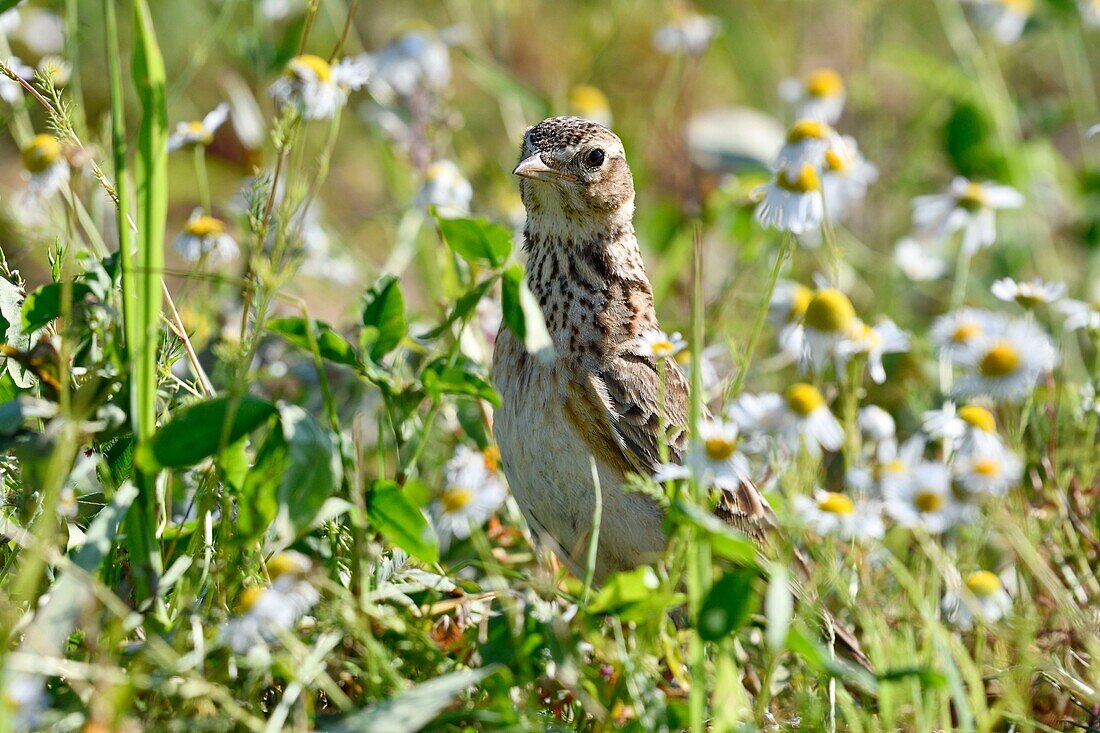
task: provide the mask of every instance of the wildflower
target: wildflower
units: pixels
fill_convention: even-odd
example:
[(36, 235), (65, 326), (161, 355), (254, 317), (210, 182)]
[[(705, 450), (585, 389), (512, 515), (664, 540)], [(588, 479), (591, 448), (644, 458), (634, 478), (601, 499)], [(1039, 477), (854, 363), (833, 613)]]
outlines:
[(473, 194), (472, 186), (462, 175), (457, 166), (451, 160), (438, 160), (427, 169), (425, 181), (417, 195), (417, 205), (423, 208), (434, 207), (439, 215), (450, 218), (460, 217), (468, 214)]
[(57, 88), (65, 87), (68, 83), (71, 77), (72, 66), (62, 57), (54, 54), (50, 54), (40, 59), (37, 66), (37, 73), (46, 78)]
[(1008, 450), (998, 449), (972, 452), (957, 457), (952, 467), (956, 483), (969, 494), (984, 494), (997, 497), (1002, 496), (1020, 481), (1024, 465), (1017, 456)]
[(991, 246), (996, 239), (995, 210), (1017, 208), (1023, 204), (1023, 196), (1013, 188), (988, 182), (980, 183), (957, 177), (952, 182), (947, 193), (915, 197), (912, 204), (913, 222), (922, 235), (942, 240), (956, 231), (963, 231), (962, 246), (964, 254), (972, 254), (981, 248)]
[(1086, 133), (1086, 138), (1091, 138), (1100, 135), (1100, 124), (1089, 127)]
[(925, 244), (916, 239), (906, 236), (895, 245), (894, 254), (894, 262), (908, 279), (915, 282), (921, 282), (939, 279), (946, 271), (947, 267), (946, 263), (942, 257), (929, 251), (931, 245)]
[(207, 146), (213, 141), (216, 130), (228, 120), (230, 108), (228, 103), (223, 102), (200, 120), (177, 123), (175, 131), (170, 135), (168, 142), (168, 151), (173, 151), (193, 145), (200, 145)]
[(799, 118), (815, 119), (834, 125), (842, 114), (846, 99), (845, 84), (840, 74), (831, 68), (820, 68), (812, 71), (800, 78), (789, 78), (780, 83), (779, 92), (784, 101), (793, 106), (795, 115)]
[(953, 402), (947, 401), (940, 410), (925, 411), (922, 416), (922, 429), (934, 438), (942, 439), (946, 441), (958, 441), (959, 450), (965, 453), (976, 451), (989, 451), (1001, 449), (1003, 444), (996, 430), (996, 423), (993, 415), (987, 408), (974, 404), (967, 404), (957, 409)]
[[(0, 74), (0, 97), (11, 106), (18, 103), (22, 98), (24, 88), (16, 81), (5, 75)], [(19, 58), (12, 56), (3, 63), (19, 77), (28, 81), (33, 81), (35, 73), (34, 69), (22, 63)]]
[(873, 381), (880, 384), (885, 381), (886, 375), (883, 363), (883, 356), (887, 353), (900, 353), (908, 351), (910, 346), (910, 339), (908, 334), (900, 329), (889, 319), (885, 319), (872, 328), (860, 321), (853, 332), (839, 341), (836, 345), (835, 353), (841, 370), (850, 357), (860, 354), (866, 354), (867, 364)]
[(787, 231), (797, 235), (811, 231), (820, 226), (824, 215), (824, 206), (819, 173), (811, 164), (805, 163), (794, 172), (782, 167), (769, 182), (757, 190), (762, 197), (756, 209), (756, 218), (762, 226)]
[(273, 22), (281, 20), (289, 16), (292, 12), (297, 13), (304, 9), (304, 2), (301, 0), (262, 0), (259, 4), (261, 12), (269, 22)]
[(607, 98), (601, 90), (594, 86), (585, 84), (573, 86), (569, 93), (568, 100), (569, 113), (576, 116), (590, 119), (608, 127), (612, 125), (613, 120), (609, 102)]
[(844, 540), (855, 540), (878, 539), (884, 535), (884, 528), (878, 502), (863, 500), (854, 500), (843, 494), (816, 489), (812, 498), (803, 495), (795, 496), (793, 500), (793, 507), (800, 522), (820, 536), (834, 535)]
[[(794, 123), (788, 130), (785, 144), (780, 150), (774, 165), (775, 170), (800, 170), (808, 163), (818, 172), (823, 171), (826, 165), (826, 158), (828, 151), (837, 149), (846, 143), (829, 124), (811, 119), (803, 119)], [(835, 155), (850, 155), (852, 151), (840, 149)], [(846, 161), (836, 160), (838, 164)]]
[(368, 88), (372, 96), (382, 105), (391, 105), (396, 101), (407, 100), (418, 95), (430, 95), (440, 93), (450, 82), (452, 72), (449, 48), (441, 35), (429, 28), (414, 28), (400, 34), (371, 56), (372, 74), (368, 82)]
[(1091, 303), (1072, 299), (1065, 299), (1058, 304), (1058, 308), (1066, 317), (1062, 325), (1068, 332), (1080, 329), (1093, 330), (1100, 330), (1100, 298)]
[(69, 164), (64, 154), (62, 144), (50, 134), (37, 134), (22, 150), (21, 156), (24, 169), (24, 176), (27, 181), (26, 196), (33, 200), (41, 200), (60, 190), (68, 183), (70, 176)]
[[(721, 355), (727, 353), (727, 347), (722, 344), (716, 344), (704, 348), (699, 356), (701, 382), (704, 392), (708, 394), (719, 385), (722, 379), (717, 362)], [(685, 374), (690, 375), (692, 370), (692, 362), (695, 357), (693, 352), (685, 348), (677, 353), (675, 357), (676, 362)]]
[(750, 472), (747, 459), (737, 448), (739, 433), (738, 425), (732, 421), (717, 419), (703, 419), (697, 427), (696, 441), (693, 445), (685, 462), (696, 474), (704, 484), (721, 488), (736, 488), (741, 482), (749, 479)]
[(975, 620), (991, 623), (995, 623), (1004, 617), (1011, 609), (1012, 601), (1001, 580), (996, 574), (985, 570), (981, 570), (968, 574), (960, 589), (946, 592), (940, 605), (946, 617), (960, 629), (965, 631), (973, 627)]
[(857, 419), (857, 423), (862, 433), (872, 441), (878, 443), (895, 439), (896, 433), (896, 425), (892, 416), (880, 407), (876, 405), (866, 405), (860, 409)]
[(441, 547), (447, 547), (452, 538), (465, 539), (470, 536), (473, 526), (480, 526), (500, 507), (506, 496), (505, 487), (496, 474), (495, 468), (487, 465), (486, 455), (465, 446), (459, 446), (447, 465), (446, 486), (432, 505), (431, 510)]
[(22, 7), (20, 11), (20, 22), (13, 36), (31, 51), (33, 56), (40, 57), (51, 54), (58, 54), (64, 52), (65, 37), (64, 20), (57, 14), (44, 9), (31, 7)]
[(814, 368), (820, 370), (832, 359), (837, 356), (842, 343), (854, 336), (859, 336), (863, 325), (856, 316), (854, 308), (849, 298), (841, 290), (831, 287), (823, 287), (815, 291), (807, 306), (803, 320), (806, 347), (805, 356)]
[(656, 329), (652, 329), (644, 333), (636, 340), (635, 345), (638, 354), (655, 358), (663, 358), (672, 357), (687, 347), (687, 343), (678, 331), (670, 335)]
[(1091, 382), (1086, 382), (1080, 387), (1081, 405), (1081, 410), (1082, 414), (1094, 413), (1100, 416), (1100, 393)]
[(863, 157), (854, 138), (846, 136), (839, 139), (826, 151), (822, 182), (826, 211), (831, 220), (840, 221), (846, 218), (851, 208), (865, 197), (868, 186), (878, 178), (878, 169)]
[(1000, 45), (1010, 45), (1019, 40), (1034, 9), (1034, 0), (963, 0), (971, 21), (986, 32)]
[(804, 350), (804, 328), (802, 322), (808, 306), (814, 295), (814, 290), (799, 283), (789, 282), (782, 282), (777, 285), (769, 307), (769, 320), (782, 326), (777, 340), (781, 351), (791, 360), (801, 360)]
[(363, 86), (370, 74), (370, 62), (366, 54), (346, 58), (333, 65), (317, 55), (305, 54), (294, 57), (289, 61), (281, 78), (271, 85), (269, 92), (279, 103), (296, 105), (305, 118), (311, 120), (332, 118), (346, 102), (350, 92)]
[(785, 143), (785, 128), (774, 118), (758, 110), (746, 107), (719, 107), (702, 111), (692, 116), (687, 125), (686, 139), (692, 163), (703, 170), (721, 173), (740, 172), (755, 173), (762, 169), (770, 169), (779, 151)]
[(195, 262), (206, 258), (210, 264), (218, 264), (235, 259), (240, 252), (237, 243), (226, 231), (226, 222), (203, 213), (201, 209), (195, 208), (180, 234), (175, 239), (173, 245), (177, 253), (185, 260)]
[(1036, 324), (1023, 320), (1014, 320), (1004, 323), (993, 332), (976, 341), (974, 346), (963, 351), (957, 362), (965, 370), (956, 386), (957, 393), (967, 397), (986, 395), (997, 401), (1012, 401), (1022, 398), (1032, 390), (1039, 376), (1053, 369), (1057, 362), (1057, 353), (1048, 336)]
[(844, 432), (836, 418), (829, 410), (824, 398), (816, 387), (805, 383), (796, 383), (787, 389), (784, 395), (769, 393), (758, 395), (742, 395), (731, 409), (730, 416), (746, 434), (771, 434), (776, 438), (780, 446), (790, 452), (797, 452), (803, 445), (812, 456), (820, 455), (821, 450), (837, 451), (843, 442)]
[[(1100, 0), (1077, 0), (1077, 5), (1083, 21), (1085, 25), (1095, 28), (1100, 26)], [(1093, 130), (1100, 130), (1100, 126), (1098, 126)]]
[(904, 480), (893, 480), (883, 484), (884, 502), (885, 511), (902, 526), (911, 528), (920, 527), (932, 533), (942, 533), (972, 515), (971, 508), (959, 504), (952, 494), (948, 469), (943, 463), (921, 461), (912, 466), (912, 470)]
[(719, 31), (720, 23), (717, 17), (701, 15), (693, 12), (683, 12), (667, 24), (663, 25), (654, 32), (652, 40), (654, 46), (660, 53), (699, 55), (705, 51)]
[(930, 333), (931, 338), (938, 348), (940, 353), (953, 360), (972, 347), (980, 340), (999, 326), (1004, 320), (1003, 316), (985, 310), (965, 308), (938, 317), (932, 326)]
[(657, 483), (664, 483), (673, 481), (686, 480), (692, 477), (692, 472), (690, 468), (684, 465), (676, 463), (662, 463), (657, 466), (653, 474), (653, 480)]
[(48, 702), (45, 690), (45, 680), (42, 676), (8, 669), (0, 678), (0, 704), (4, 709), (3, 719), (11, 725), (14, 730), (30, 730), (36, 728), (41, 713), (47, 708)]
[(1041, 304), (1050, 304), (1058, 300), (1064, 295), (1066, 288), (1065, 283), (1059, 282), (1046, 283), (1042, 279), (1037, 277), (1028, 282), (1019, 282), (1007, 277), (995, 281), (990, 288), (993, 295), (1001, 301), (1010, 302), (1015, 302), (1024, 308), (1029, 310)]
[(302, 616), (315, 606), (320, 596), (307, 577), (312, 568), (312, 564), (307, 557), (296, 552), (285, 552), (272, 557), (267, 564), (268, 574), (272, 581), (270, 586), (256, 586), (245, 588), (238, 598), (237, 615), (228, 620), (222, 630), (222, 635), (236, 654), (244, 654), (257, 645), (276, 642), (280, 633), (293, 628)]

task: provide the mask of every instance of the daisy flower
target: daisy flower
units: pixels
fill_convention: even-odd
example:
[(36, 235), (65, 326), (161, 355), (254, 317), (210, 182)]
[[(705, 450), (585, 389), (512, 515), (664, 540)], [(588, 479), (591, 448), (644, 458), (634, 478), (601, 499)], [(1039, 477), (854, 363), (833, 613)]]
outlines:
[(830, 219), (834, 221), (844, 220), (854, 205), (863, 200), (866, 194), (868, 186), (878, 178), (878, 169), (863, 157), (854, 138), (846, 136), (839, 139), (826, 151), (822, 181), (826, 211)]
[(208, 262), (213, 265), (231, 261), (239, 255), (238, 243), (226, 232), (226, 222), (203, 213), (201, 209), (195, 208), (180, 234), (174, 240), (173, 247), (183, 259), (192, 262), (197, 262), (205, 256)]
[(768, 399), (771, 414), (765, 415), (759, 426), (773, 425), (780, 445), (790, 452), (797, 452), (802, 445), (813, 456), (820, 455), (821, 450), (837, 451), (843, 443), (844, 433), (839, 422), (830, 411), (821, 392), (815, 386), (805, 383), (796, 383), (788, 388), (783, 395)]
[(398, 100), (407, 100), (418, 95), (439, 93), (450, 84), (452, 72), (449, 47), (442, 36), (430, 28), (414, 28), (400, 34), (376, 52), (369, 56), (373, 69), (367, 85), (371, 95), (381, 105), (391, 105)]
[(699, 55), (705, 51), (719, 31), (720, 23), (717, 17), (689, 12), (678, 13), (672, 21), (658, 28), (653, 34), (652, 42), (656, 50), (665, 54), (678, 54)]
[(972, 254), (981, 248), (991, 246), (996, 239), (995, 210), (1021, 207), (1023, 203), (1023, 196), (1013, 188), (988, 182), (980, 183), (957, 177), (952, 182), (947, 193), (921, 196), (916, 197), (912, 203), (913, 221), (921, 235), (942, 240), (957, 231), (962, 231), (962, 247), (964, 253)]
[[(722, 377), (719, 371), (718, 361), (723, 355), (728, 353), (728, 348), (722, 344), (716, 344), (704, 348), (700, 357), (700, 373), (702, 386), (705, 393), (709, 393), (721, 383)], [(691, 350), (684, 348), (675, 355), (675, 360), (685, 375), (691, 375), (694, 354)]]
[(992, 294), (1001, 301), (1008, 302), (1015, 302), (1024, 308), (1029, 310), (1041, 304), (1050, 304), (1058, 300), (1066, 293), (1066, 283), (1058, 282), (1047, 283), (1037, 276), (1029, 282), (1018, 282), (1011, 278), (1006, 277), (995, 281), (990, 288)]
[(965, 7), (972, 22), (987, 33), (999, 44), (1010, 45), (1019, 40), (1034, 9), (1034, 0), (964, 0)]
[(21, 155), (27, 187), (24, 194), (32, 200), (41, 201), (67, 185), (70, 177), (70, 169), (61, 143), (50, 134), (38, 134), (22, 149)]
[(496, 474), (495, 466), (491, 466), (485, 454), (461, 444), (447, 465), (446, 486), (431, 506), (431, 513), (439, 538), (441, 548), (445, 549), (453, 539), (465, 539), (469, 537), (473, 527), (482, 525), (499, 508), (506, 498), (506, 489)]
[(873, 485), (878, 491), (880, 496), (884, 496), (890, 491), (896, 490), (911, 480), (915, 468), (923, 462), (925, 443), (923, 436), (913, 435), (899, 446), (896, 441), (883, 441), (876, 446), (874, 466), (871, 475)]
[[(829, 124), (814, 119), (803, 119), (794, 123), (787, 132), (786, 142), (777, 156), (774, 166), (775, 170), (801, 170), (804, 165), (809, 164), (820, 172), (825, 168), (827, 152), (844, 144), (843, 140)], [(851, 150), (839, 154), (850, 154)]]
[(269, 94), (281, 104), (295, 105), (307, 120), (331, 119), (346, 102), (350, 91), (359, 89), (366, 83), (371, 69), (369, 57), (365, 54), (346, 58), (331, 66), (325, 59), (310, 53), (293, 57), (287, 64), (283, 74), (269, 89)]
[(777, 340), (781, 351), (791, 360), (801, 361), (804, 350), (804, 328), (802, 322), (807, 308), (815, 293), (812, 289), (799, 283), (786, 281), (778, 284), (769, 307), (769, 319), (781, 327)]
[(964, 631), (972, 628), (976, 620), (991, 624), (1001, 620), (1011, 609), (1012, 601), (999, 577), (990, 571), (980, 570), (969, 574), (958, 590), (948, 591), (943, 597), (941, 606), (945, 615), (955, 626)]
[(957, 457), (952, 466), (955, 482), (970, 495), (981, 494), (999, 497), (1018, 484), (1024, 471), (1022, 461), (1014, 454), (1007, 450), (972, 451)]
[(958, 442), (958, 449), (965, 453), (976, 451), (982, 452), (1003, 449), (1003, 444), (996, 430), (996, 423), (993, 415), (987, 408), (974, 404), (967, 404), (957, 409), (954, 402), (946, 401), (941, 409), (927, 411), (922, 414), (922, 429), (932, 437), (949, 442)]
[(910, 339), (909, 334), (901, 330), (890, 319), (885, 319), (872, 328), (860, 322), (851, 334), (843, 338), (837, 343), (835, 352), (838, 362), (838, 370), (843, 369), (850, 357), (865, 353), (870, 374), (875, 383), (880, 384), (885, 381), (886, 375), (883, 364), (883, 356), (888, 353), (906, 353), (910, 347)]
[(839, 73), (829, 67), (812, 70), (801, 78), (789, 78), (782, 81), (779, 87), (779, 94), (784, 101), (793, 106), (795, 117), (820, 120), (829, 124), (835, 124), (843, 112), (846, 99), (846, 92), (843, 79)]
[(1100, 124), (1090, 126), (1086, 132), (1086, 138), (1091, 138), (1100, 135)]
[(456, 164), (449, 160), (438, 160), (427, 169), (425, 181), (417, 195), (416, 203), (420, 208), (434, 207), (438, 214), (446, 218), (454, 218), (468, 215), (474, 190), (468, 180), (463, 177)]
[(168, 148), (169, 152), (193, 145), (207, 146), (212, 142), (216, 130), (228, 120), (230, 108), (228, 103), (223, 102), (200, 120), (177, 123), (175, 130), (170, 136), (168, 142)]
[(790, 232), (797, 235), (817, 229), (823, 220), (824, 210), (820, 176), (812, 165), (805, 163), (796, 174), (782, 167), (769, 182), (757, 190), (761, 198), (755, 213), (756, 219), (762, 226)]
[(1084, 416), (1091, 412), (1100, 415), (1100, 393), (1092, 383), (1086, 382), (1080, 387), (1081, 403), (1081, 411)]
[(834, 535), (843, 540), (856, 540), (879, 539), (884, 536), (884, 528), (878, 503), (864, 500), (855, 501), (844, 494), (816, 489), (812, 498), (803, 495), (795, 496), (793, 500), (793, 506), (799, 522), (819, 536)]
[(915, 465), (905, 481), (890, 481), (884, 485), (884, 510), (902, 526), (908, 528), (921, 527), (932, 533), (944, 532), (973, 514), (972, 507), (965, 507), (957, 502), (952, 493), (948, 468), (942, 463), (922, 461)]
[(1057, 309), (1066, 316), (1062, 326), (1068, 331), (1072, 331), (1080, 329), (1093, 330), (1100, 330), (1100, 298), (1091, 303), (1072, 299), (1066, 299), (1058, 303)]
[[(1088, 27), (1100, 27), (1100, 0), (1077, 0), (1077, 5), (1083, 21)], [(1093, 129), (1100, 130), (1100, 125)]]
[(37, 73), (46, 78), (56, 87), (61, 88), (66, 86), (70, 81), (72, 69), (71, 65), (61, 56), (55, 54), (51, 54), (41, 58), (37, 65)]
[(862, 324), (856, 316), (854, 308), (848, 296), (838, 289), (831, 287), (823, 287), (815, 291), (807, 305), (803, 321), (804, 335), (806, 347), (804, 354), (815, 370), (823, 369), (830, 360), (837, 357), (839, 347), (845, 340), (861, 335)]
[(638, 354), (649, 357), (660, 358), (673, 357), (688, 345), (679, 332), (669, 335), (657, 329), (652, 329), (644, 333), (636, 340), (635, 345)]
[[(0, 75), (0, 97), (11, 106), (17, 103), (22, 99), (24, 89), (18, 82), (5, 75)], [(35, 69), (26, 65), (17, 57), (12, 56), (4, 61), (5, 65), (19, 77), (28, 81), (33, 81), (35, 74)]]
[(934, 280), (943, 276), (947, 269), (947, 264), (942, 257), (930, 251), (933, 245), (925, 244), (916, 239), (909, 237), (905, 237), (897, 242), (894, 251), (894, 262), (906, 277), (913, 282), (921, 282)]
[(896, 424), (893, 418), (887, 411), (876, 405), (866, 405), (859, 410), (857, 423), (863, 435), (875, 443), (894, 440), (896, 436)]
[(39, 675), (7, 669), (0, 677), (0, 703), (4, 708), (4, 720), (13, 726), (15, 731), (32, 730), (39, 724), (38, 719), (48, 706), (48, 700), (45, 688), (45, 678)]
[(1034, 323), (1023, 320), (1012, 320), (976, 341), (974, 345), (961, 353), (957, 362), (964, 372), (956, 386), (956, 392), (965, 397), (985, 395), (997, 401), (1015, 401), (1030, 393), (1039, 377), (1053, 369), (1058, 360), (1057, 352), (1049, 337)]
[(268, 574), (272, 581), (269, 586), (255, 586), (244, 589), (238, 598), (237, 615), (228, 620), (222, 631), (222, 636), (236, 654), (246, 654), (255, 646), (277, 642), (280, 632), (294, 627), (302, 616), (315, 606), (320, 596), (307, 577), (313, 565), (304, 555), (291, 551), (276, 555), (267, 562)]
[(585, 84), (575, 86), (569, 91), (568, 100), (569, 114), (595, 121), (605, 126), (610, 127), (613, 121), (610, 105), (608, 99), (601, 90), (594, 86)]
[(737, 424), (732, 421), (717, 419), (703, 419), (697, 427), (696, 438), (685, 462), (691, 468), (704, 484), (721, 488), (736, 488), (741, 482), (749, 479), (750, 472), (748, 462), (744, 455), (737, 450), (739, 432)]
[(964, 308), (939, 317), (935, 320), (930, 331), (931, 340), (937, 347), (940, 354), (954, 360), (988, 334), (1000, 327), (1005, 317), (987, 310)]

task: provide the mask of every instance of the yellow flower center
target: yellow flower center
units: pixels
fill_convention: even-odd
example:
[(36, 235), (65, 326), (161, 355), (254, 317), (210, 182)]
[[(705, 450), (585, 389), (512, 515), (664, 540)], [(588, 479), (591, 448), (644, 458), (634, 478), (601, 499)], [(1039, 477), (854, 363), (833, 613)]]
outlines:
[(838, 289), (832, 288), (823, 288), (815, 293), (806, 308), (805, 319), (806, 325), (818, 331), (833, 333), (843, 331), (850, 326), (855, 317), (854, 307), (848, 297)]
[(906, 470), (906, 465), (903, 460), (896, 458), (882, 464), (880, 468), (881, 473), (886, 474), (903, 474)]
[(782, 189), (796, 193), (807, 193), (821, 190), (820, 178), (816, 169), (810, 163), (803, 163), (802, 167), (797, 176), (792, 177), (787, 168), (780, 170), (776, 177), (776, 183)]
[(267, 591), (267, 587), (257, 586), (254, 586), (243, 589), (238, 597), (236, 606), (237, 612), (243, 614), (250, 611)]
[(986, 352), (979, 364), (979, 372), (986, 377), (1002, 377), (1012, 374), (1020, 367), (1021, 361), (1020, 355), (1016, 348), (1007, 342), (1002, 341), (997, 343)]
[(327, 61), (317, 55), (305, 54), (293, 58), (288, 64), (287, 69), (289, 73), (300, 78), (305, 78), (311, 76), (322, 82), (327, 82), (331, 80), (332, 69)]
[(205, 128), (202, 121), (192, 121), (187, 124), (187, 129), (190, 134), (196, 138), (203, 144), (209, 144), (213, 139), (213, 133)]
[(691, 354), (690, 350), (684, 349), (677, 353), (674, 357), (675, 361), (679, 364), (685, 366), (689, 365), (691, 358)]
[(308, 571), (309, 567), (308, 562), (303, 557), (293, 553), (287, 552), (283, 552), (277, 554), (268, 561), (267, 566), (268, 575), (273, 579), (286, 575), (299, 575)]
[(483, 451), (483, 456), (486, 469), (491, 472), (497, 471), (500, 465), (500, 452), (498, 448), (495, 446), (490, 446)]
[(221, 234), (225, 232), (226, 226), (224, 222), (214, 217), (206, 215), (191, 218), (187, 223), (184, 230), (189, 234), (199, 237), (207, 237)]
[(666, 339), (658, 339), (650, 344), (650, 348), (655, 356), (661, 357), (670, 355), (675, 349), (675, 345), (670, 341)]
[(805, 87), (808, 94), (815, 97), (827, 97), (838, 96), (844, 93), (844, 82), (839, 73), (832, 69), (824, 68), (813, 70), (805, 76)]
[(952, 342), (963, 344), (973, 339), (982, 333), (982, 329), (978, 324), (971, 322), (958, 324), (951, 335)]
[(474, 492), (470, 489), (463, 487), (449, 487), (441, 494), (441, 503), (446, 513), (453, 513), (462, 510), (471, 504), (474, 498)]
[(995, 418), (990, 411), (977, 405), (966, 405), (958, 410), (958, 417), (968, 424), (985, 432), (989, 433), (993, 433), (996, 428)]
[(830, 171), (838, 173), (846, 173), (853, 167), (854, 158), (849, 151), (832, 148), (825, 153), (826, 168)]
[(792, 322), (801, 319), (804, 315), (814, 295), (813, 291), (809, 288), (800, 284), (795, 284), (791, 297), (790, 312), (787, 320)]
[(827, 492), (818, 500), (817, 505), (820, 510), (830, 513), (840, 515), (850, 515), (854, 513), (855, 509), (855, 505), (848, 497), (838, 493), (832, 492)]
[(987, 598), (1001, 590), (1002, 584), (998, 576), (990, 571), (983, 570), (970, 573), (965, 580), (965, 584), (969, 591), (979, 598)]
[(568, 100), (569, 106), (574, 112), (582, 116), (599, 116), (607, 113), (609, 109), (609, 102), (603, 92), (594, 86), (581, 84), (573, 87), (570, 91)]
[(788, 406), (792, 411), (801, 416), (807, 416), (825, 406), (825, 401), (819, 390), (812, 385), (804, 383), (796, 383), (787, 389), (785, 396)]
[(985, 459), (974, 462), (973, 469), (976, 474), (986, 477), (995, 477), (1001, 475), (1001, 464), (994, 459)]
[(735, 448), (734, 442), (723, 437), (710, 437), (704, 441), (704, 450), (709, 460), (719, 462), (728, 460), (733, 456)]
[(987, 206), (985, 193), (981, 184), (974, 182), (969, 182), (964, 192), (959, 195), (956, 200), (957, 204), (964, 209), (972, 212), (977, 211)]
[(32, 174), (41, 173), (59, 161), (62, 154), (62, 148), (60, 142), (52, 136), (47, 134), (37, 134), (21, 152), (22, 160), (25, 169)]
[(822, 140), (829, 136), (832, 132), (832, 128), (827, 124), (820, 121), (809, 119), (804, 119), (793, 124), (788, 133), (787, 142), (792, 144), (801, 142), (810, 139)]
[(920, 511), (925, 513), (938, 511), (943, 508), (945, 501), (943, 495), (939, 493), (930, 492), (920, 492), (915, 495), (914, 500), (914, 504)]
[(1034, 0), (996, 0), (1008, 9), (1021, 14), (1029, 15), (1033, 12), (1034, 6)]

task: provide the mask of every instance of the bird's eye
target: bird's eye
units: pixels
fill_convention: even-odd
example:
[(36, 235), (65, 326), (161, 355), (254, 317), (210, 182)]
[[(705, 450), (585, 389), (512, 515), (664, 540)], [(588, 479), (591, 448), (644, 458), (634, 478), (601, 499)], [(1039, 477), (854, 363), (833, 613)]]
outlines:
[(588, 153), (585, 159), (586, 164), (593, 168), (597, 168), (601, 166), (605, 159), (605, 154), (603, 150), (598, 148), (595, 148)]

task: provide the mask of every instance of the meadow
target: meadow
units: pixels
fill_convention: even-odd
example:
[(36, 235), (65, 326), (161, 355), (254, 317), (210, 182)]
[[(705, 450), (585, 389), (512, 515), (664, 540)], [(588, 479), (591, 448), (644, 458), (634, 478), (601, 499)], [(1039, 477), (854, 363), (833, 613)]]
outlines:
[[(837, 731), (1100, 731), (1100, 123), (1100, 3), (1095, 0), (642, 0), (422, 1), (297, 0), (0, 0), (0, 602), (0, 731)], [(563, 113), (598, 120), (622, 137), (637, 189), (635, 224), (663, 329), (639, 339), (638, 354), (683, 371), (692, 386), (690, 446), (683, 466), (665, 464), (626, 485), (664, 507), (669, 544), (662, 560), (594, 582), (596, 532), (579, 574), (534, 540), (505, 479), (491, 426), (500, 398), (490, 377), (494, 340), (507, 327), (540, 359), (556, 350), (524, 275), (524, 210), (514, 169), (526, 128)], [(775, 514), (763, 545), (715, 515), (721, 495), (746, 479), (760, 488)], [(866, 659), (833, 642), (851, 631)]]

